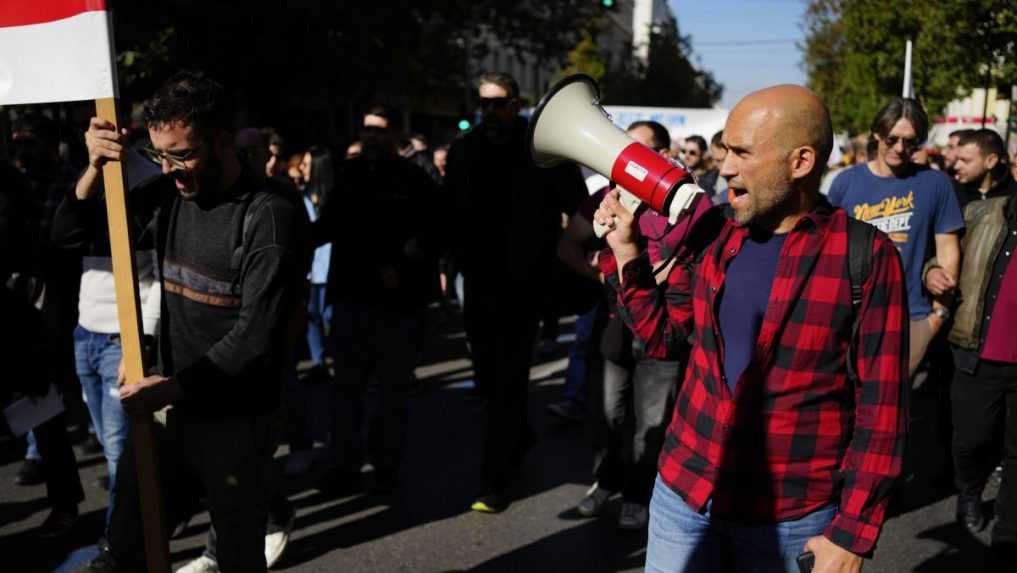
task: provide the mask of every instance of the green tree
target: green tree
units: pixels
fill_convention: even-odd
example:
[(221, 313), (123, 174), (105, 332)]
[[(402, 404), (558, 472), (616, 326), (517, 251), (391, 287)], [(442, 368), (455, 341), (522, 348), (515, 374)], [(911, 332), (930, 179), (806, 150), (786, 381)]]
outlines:
[(1012, 2), (1000, 0), (941, 0), (937, 2), (906, 0), (890, 4), (874, 0), (811, 0), (802, 23), (805, 31), (804, 64), (810, 86), (827, 101), (836, 128), (858, 133), (866, 131), (875, 112), (891, 98), (900, 95), (903, 83), (905, 44), (908, 39), (913, 39), (912, 82), (916, 97), (922, 101), (932, 117), (938, 115), (948, 102), (967, 89), (989, 85), (1008, 85), (1017, 80), (1014, 73), (1017, 9)]
[(694, 56), (689, 38), (679, 33), (677, 20), (670, 18), (651, 31), (645, 66), (633, 58), (621, 58), (609, 72), (604, 85), (605, 101), (612, 104), (672, 107), (711, 107), (722, 97), (723, 86), (716, 81), (710, 72), (699, 68), (691, 62)]
[(567, 56), (568, 65), (559, 72), (558, 78), (579, 73), (585, 74), (600, 82), (607, 72), (607, 62), (590, 31), (584, 31), (582, 38), (573, 50)]

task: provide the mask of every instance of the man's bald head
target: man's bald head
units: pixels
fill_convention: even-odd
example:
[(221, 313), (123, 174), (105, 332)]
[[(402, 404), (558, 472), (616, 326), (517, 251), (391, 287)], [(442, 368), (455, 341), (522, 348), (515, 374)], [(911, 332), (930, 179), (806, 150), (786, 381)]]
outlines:
[(749, 94), (738, 103), (728, 117), (723, 134), (724, 143), (729, 151), (719, 173), (728, 181), (728, 196), (736, 222), (786, 232), (794, 221), (810, 208), (816, 199), (822, 172), (832, 147), (832, 133), (828, 112), (817, 95), (802, 86), (779, 85)]
[(816, 152), (816, 162), (815, 175), (820, 175), (830, 155), (833, 141), (832, 126), (829, 113), (819, 96), (807, 88), (791, 84), (784, 84), (766, 88), (751, 93), (741, 100), (732, 111), (732, 116), (737, 113), (758, 121), (757, 126), (768, 131), (767, 135), (770, 143), (778, 145), (786, 151), (805, 146), (812, 147)]

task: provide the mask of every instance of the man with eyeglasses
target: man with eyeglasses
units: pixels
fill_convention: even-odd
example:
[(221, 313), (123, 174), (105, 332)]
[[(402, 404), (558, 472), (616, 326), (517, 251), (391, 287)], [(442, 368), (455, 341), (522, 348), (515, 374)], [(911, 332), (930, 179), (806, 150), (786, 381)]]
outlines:
[[(910, 343), (909, 372), (913, 378), (930, 343), (950, 316), (950, 297), (958, 278), (960, 259), (959, 233), (964, 229), (964, 222), (950, 179), (942, 172), (914, 164), (910, 157), (925, 140), (928, 132), (928, 118), (920, 103), (913, 99), (897, 98), (883, 107), (872, 122), (871, 131), (878, 145), (876, 158), (846, 170), (833, 181), (829, 196), (830, 203), (846, 210), (850, 216), (874, 225), (888, 235), (900, 251), (904, 267), (910, 314)], [(932, 255), (936, 257), (948, 283), (938, 296), (932, 297), (922, 280), (922, 266)]]
[(450, 233), (454, 256), (464, 275), (464, 319), (474, 367), (477, 394), (486, 401), (487, 413), (482, 470), (482, 485), (472, 510), (496, 514), (509, 505), (511, 488), (524, 455), (536, 440), (527, 418), (527, 395), (530, 369), (542, 301), (553, 289), (552, 274), (558, 238), (561, 233), (561, 213), (571, 213), (587, 194), (579, 169), (572, 164), (546, 170), (535, 167), (524, 141), (528, 121), (520, 116), (519, 84), (509, 74), (488, 72), (480, 77), (479, 93), (482, 122), (453, 142), (448, 153), (445, 182), (454, 205)]
[[(273, 415), (279, 405), (285, 358), (287, 328), (293, 317), (305, 269), (301, 236), (301, 213), (293, 201), (269, 189), (243, 166), (234, 144), (226, 93), (220, 84), (198, 72), (180, 72), (169, 79), (145, 105), (144, 115), (152, 145), (145, 152), (161, 165), (163, 176), (131, 192), (132, 210), (160, 204), (155, 243), (163, 292), (159, 347), (165, 376), (153, 375), (120, 387), (119, 399), (131, 416), (148, 416), (167, 407), (160, 451), (160, 470), (170, 524), (176, 522), (191, 504), (191, 483), (201, 484), (216, 534), (217, 568), (223, 571), (265, 572), (265, 477), (272, 454)], [(99, 557), (88, 566), (88, 571), (135, 571), (144, 569), (141, 512), (132, 445), (129, 441), (119, 463), (116, 491), (117, 499)], [(85, 139), (92, 159), (85, 175), (97, 184), (103, 162), (123, 159), (125, 139), (109, 124), (94, 118)]]

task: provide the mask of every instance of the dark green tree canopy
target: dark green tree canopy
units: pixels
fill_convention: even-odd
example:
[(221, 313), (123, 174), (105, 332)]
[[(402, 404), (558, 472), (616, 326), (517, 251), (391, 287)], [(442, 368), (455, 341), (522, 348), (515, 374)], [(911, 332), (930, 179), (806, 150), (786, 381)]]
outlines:
[(805, 34), (804, 65), (810, 86), (823, 97), (831, 111), (836, 129), (859, 133), (866, 132), (873, 116), (886, 101), (901, 94), (904, 74), (905, 42), (913, 40), (912, 79), (915, 95), (925, 106), (932, 117), (939, 115), (947, 103), (966, 90), (977, 87), (1007, 87), (1017, 82), (1017, 7), (1013, 0), (939, 0), (935, 2), (906, 0), (890, 3), (874, 0), (810, 0), (803, 23)]

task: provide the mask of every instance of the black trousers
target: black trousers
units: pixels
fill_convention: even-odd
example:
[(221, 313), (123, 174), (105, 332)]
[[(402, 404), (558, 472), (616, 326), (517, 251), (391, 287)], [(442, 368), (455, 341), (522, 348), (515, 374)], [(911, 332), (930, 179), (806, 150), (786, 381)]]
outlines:
[(503, 491), (509, 487), (512, 476), (533, 439), (533, 431), (527, 418), (527, 406), (529, 379), (539, 319), (537, 305), (531, 305), (517, 297), (497, 296), (468, 290), (465, 297), (464, 319), (471, 351), (476, 385), (487, 400), (487, 411), (482, 468), (483, 492)]
[(66, 428), (66, 414), (60, 414), (33, 429), (44, 468), (48, 500), (52, 508), (70, 510), (76, 508), (78, 503), (85, 499), (75, 457)]
[(997, 522), (993, 531), (993, 544), (1002, 543), (1017, 544), (1017, 364), (1007, 364), (979, 361), (973, 373), (956, 370), (951, 392), (953, 431), (952, 449), (954, 457), (956, 485), (962, 494), (980, 494), (988, 477), (999, 462), (1001, 447), (1003, 452), (1003, 478), (996, 500)]
[(424, 322), (422, 311), (391, 309), (379, 304), (368, 304), (336, 300), (333, 304), (333, 322), (330, 337), (335, 364), (335, 387), (333, 425), (330, 452), (333, 465), (346, 472), (358, 473), (365, 459), (373, 465), (377, 473), (393, 474), (397, 472), (402, 458), (409, 418), (409, 392)]
[[(216, 417), (185, 412), (178, 408), (169, 410), (165, 429), (157, 426), (158, 460), (168, 525), (180, 520), (179, 511), (193, 506), (188, 497), (205, 493), (213, 527), (216, 532), (216, 552), (219, 568), (225, 572), (265, 572), (264, 539), (266, 530), (265, 485), (266, 468), (271, 458), (272, 415), (235, 415)], [(145, 571), (143, 532), (133, 441), (129, 441), (119, 462), (116, 486), (117, 503), (111, 516), (107, 537), (113, 557), (124, 571)]]

